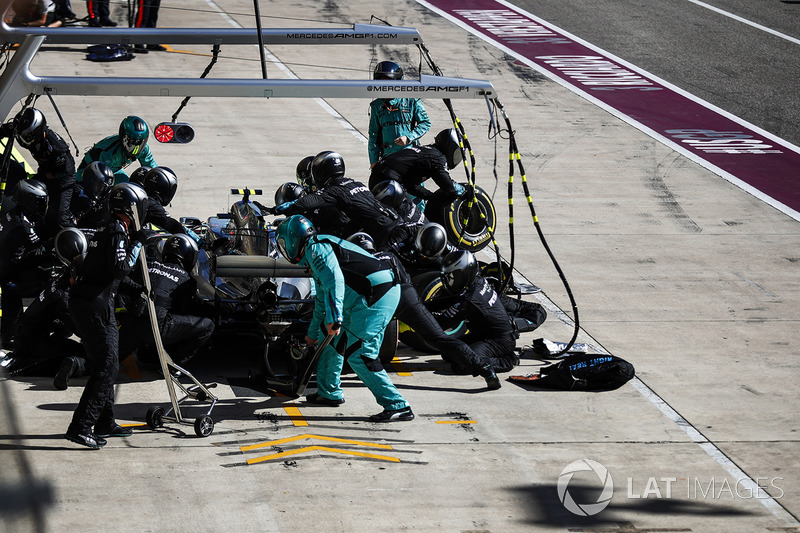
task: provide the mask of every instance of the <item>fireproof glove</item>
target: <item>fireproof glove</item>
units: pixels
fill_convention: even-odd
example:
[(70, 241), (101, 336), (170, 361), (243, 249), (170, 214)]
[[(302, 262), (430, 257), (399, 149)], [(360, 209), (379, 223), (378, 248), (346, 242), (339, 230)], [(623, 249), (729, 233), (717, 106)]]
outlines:
[(129, 255), (128, 263), (131, 268), (135, 265), (138, 259), (140, 253), (142, 249), (142, 243), (138, 241), (134, 243)]
[(295, 201), (287, 202), (284, 203), (275, 207), (274, 209), (274, 213), (277, 214), (281, 214), (283, 213), (291, 207), (296, 201), (295, 199)]

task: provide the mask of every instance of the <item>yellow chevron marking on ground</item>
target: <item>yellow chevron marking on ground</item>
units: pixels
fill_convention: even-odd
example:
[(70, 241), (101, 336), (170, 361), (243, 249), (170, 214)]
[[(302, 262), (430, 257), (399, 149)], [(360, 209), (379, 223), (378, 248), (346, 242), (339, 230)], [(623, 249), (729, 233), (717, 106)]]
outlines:
[(390, 445), (359, 441), (319, 435), (308, 434), (304, 434), (298, 436), (275, 440), (257, 444), (240, 447), (240, 451), (244, 452), (256, 449), (293, 442), (306, 439), (316, 439), (347, 444), (357, 445), (390, 450), (393, 448)]
[(436, 421), (437, 424), (475, 424), (478, 422), (475, 420), (455, 420), (451, 421)]
[(329, 452), (375, 459), (393, 462), (401, 462), (399, 458), (393, 457), (366, 453), (315, 445), (297, 449), (251, 459), (247, 460), (247, 464), (254, 464), (275, 459), (280, 459), (289, 456), (308, 452), (319, 451), (325, 451)]
[(307, 426), (309, 425), (303, 416), (298, 407), (294, 406), (284, 405), (283, 407), (289, 418), (295, 426)]
[(412, 376), (411, 372), (405, 371), (405, 366), (403, 362), (395, 355), (391, 361), (392, 366), (396, 371), (398, 376), (402, 376), (407, 377)]

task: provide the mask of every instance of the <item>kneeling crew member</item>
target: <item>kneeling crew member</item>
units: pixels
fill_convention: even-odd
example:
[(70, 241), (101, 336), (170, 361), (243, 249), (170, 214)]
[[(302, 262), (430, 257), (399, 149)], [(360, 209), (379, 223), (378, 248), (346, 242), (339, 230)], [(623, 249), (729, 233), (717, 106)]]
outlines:
[[(168, 237), (164, 243), (161, 261), (155, 260), (148, 261), (148, 270), (159, 330), (164, 344), (175, 361), (181, 365), (186, 363), (209, 341), (215, 329), (214, 322), (209, 318), (200, 316), (196, 302), (197, 284), (190, 274), (197, 261), (198, 249), (196, 243), (188, 236), (181, 233)], [(151, 325), (146, 311), (125, 320), (120, 329), (120, 353), (124, 358), (140, 345), (154, 343)]]
[[(445, 291), (451, 297), (432, 301), (431, 305), (440, 310), (433, 312), (444, 328), (452, 327), (466, 320), (469, 326), (469, 332), (465, 340), (472, 350), (480, 356), (487, 358), (496, 372), (508, 372), (520, 362), (514, 351), (516, 344), (516, 337), (511, 320), (497, 293), (489, 282), (479, 274), (479, 266), (472, 252), (460, 250), (445, 256), (442, 267), (442, 280)], [(462, 361), (450, 360), (454, 371), (461, 373), (474, 373), (474, 369)]]
[(501, 384), (488, 359), (477, 354), (463, 341), (447, 334), (431, 313), (425, 306), (412, 282), (411, 278), (396, 255), (390, 251), (376, 251), (371, 238), (368, 234), (362, 232), (352, 235), (348, 240), (357, 244), (377, 257), (387, 261), (392, 265), (401, 287), (401, 294), (395, 315), (397, 319), (408, 325), (428, 343), (440, 353), (445, 360), (450, 360), (460, 361), (472, 368), (475, 374), (484, 377), (489, 390), (495, 390), (500, 388)]

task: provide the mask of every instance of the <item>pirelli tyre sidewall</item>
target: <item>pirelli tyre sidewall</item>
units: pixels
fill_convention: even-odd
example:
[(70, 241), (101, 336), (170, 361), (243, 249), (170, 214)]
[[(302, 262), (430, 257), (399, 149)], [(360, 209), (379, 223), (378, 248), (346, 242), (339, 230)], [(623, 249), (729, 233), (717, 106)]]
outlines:
[(445, 229), (449, 242), (461, 249), (475, 252), (481, 250), (489, 244), (496, 227), (497, 218), (495, 208), (489, 195), (482, 189), (476, 185), (474, 202), (470, 205), (471, 197), (465, 197), (459, 198), (448, 204), (440, 205), (432, 204), (430, 210), (426, 208), (426, 214), (432, 220), (441, 224)]
[[(438, 272), (429, 272), (414, 277), (412, 282), (419, 294), (421, 300), (425, 302), (431, 301), (441, 295), (443, 290), (443, 286)], [(400, 342), (420, 352), (433, 354), (439, 351), (430, 345), (422, 336), (405, 324), (400, 323), (398, 335)], [(450, 329), (446, 329), (444, 332), (456, 338), (462, 338), (466, 333), (468, 329), (466, 323), (462, 322), (457, 327)]]

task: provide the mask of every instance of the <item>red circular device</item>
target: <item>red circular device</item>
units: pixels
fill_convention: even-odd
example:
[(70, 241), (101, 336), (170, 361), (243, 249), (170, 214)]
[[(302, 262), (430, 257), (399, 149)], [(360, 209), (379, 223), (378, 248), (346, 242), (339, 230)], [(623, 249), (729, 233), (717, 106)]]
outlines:
[(154, 132), (155, 139), (162, 143), (166, 143), (170, 142), (173, 138), (175, 133), (173, 127), (167, 124), (162, 124), (157, 126)]

